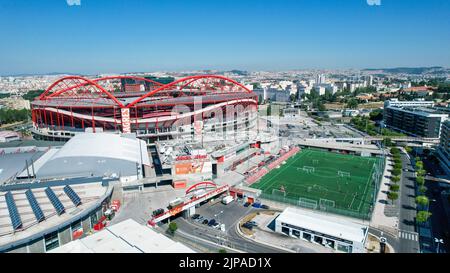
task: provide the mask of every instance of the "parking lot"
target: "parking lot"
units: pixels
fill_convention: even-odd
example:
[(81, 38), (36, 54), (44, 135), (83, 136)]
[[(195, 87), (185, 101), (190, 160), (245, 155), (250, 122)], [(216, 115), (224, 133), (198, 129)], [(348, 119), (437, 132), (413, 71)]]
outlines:
[(221, 224), (224, 224), (226, 234), (227, 232), (237, 224), (240, 219), (252, 211), (257, 209), (251, 206), (245, 207), (244, 206), (242, 201), (235, 200), (230, 203), (226, 205), (219, 201), (215, 201), (214, 203), (209, 203), (202, 206), (196, 209), (196, 213), (203, 217), (203, 220), (197, 221), (190, 219), (192, 221), (197, 225), (208, 226), (201, 223), (205, 219), (209, 220), (213, 219)]

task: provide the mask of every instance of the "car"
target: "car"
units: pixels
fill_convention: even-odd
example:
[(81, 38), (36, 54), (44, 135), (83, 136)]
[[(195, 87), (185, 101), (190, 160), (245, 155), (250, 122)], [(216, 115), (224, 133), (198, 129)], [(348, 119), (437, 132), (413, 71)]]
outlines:
[(256, 208), (260, 208), (261, 207), (261, 203), (258, 203), (256, 202), (251, 205)]
[(207, 225), (209, 222), (209, 220), (205, 219), (204, 219), (202, 223), (202, 224)]
[(248, 207), (250, 204), (251, 203), (247, 202), (244, 204), (244, 207)]
[(404, 168), (403, 171), (408, 172), (410, 170), (408, 168)]
[(250, 224), (246, 222), (247, 223), (245, 223), (242, 225), (243, 227), (248, 229), (251, 230), (252, 230), (253, 226), (253, 225)]
[(254, 221), (247, 221), (249, 222), (246, 222), (250, 224), (255, 226), (258, 224)]
[(220, 223), (216, 222), (212, 227), (216, 229), (220, 229), (220, 225), (222, 225)]
[(194, 214), (192, 217), (193, 221), (194, 220), (200, 217), (200, 215), (198, 214)]
[(205, 218), (204, 217), (200, 215), (197, 219), (194, 220), (197, 222), (202, 222)]
[(269, 209), (269, 206), (267, 205), (263, 205), (265, 204), (261, 205), (261, 208), (264, 209)]
[(215, 219), (211, 219), (208, 224), (208, 226), (213, 226), (216, 222), (216, 220)]

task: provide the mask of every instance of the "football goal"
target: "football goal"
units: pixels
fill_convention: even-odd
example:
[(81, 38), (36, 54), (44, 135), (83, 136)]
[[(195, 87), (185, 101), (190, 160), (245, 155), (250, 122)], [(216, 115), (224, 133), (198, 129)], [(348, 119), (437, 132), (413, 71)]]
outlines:
[(343, 177), (350, 177), (350, 173), (348, 172), (342, 171), (338, 171), (338, 176)]
[(311, 166), (303, 166), (303, 168), (298, 168), (296, 169), (304, 171), (308, 173), (313, 173), (315, 172), (315, 168)]
[(316, 209), (317, 209), (318, 205), (316, 200), (300, 197), (298, 201), (298, 205), (305, 208)]
[(335, 201), (327, 199), (320, 198), (319, 203), (321, 209), (324, 209), (332, 207), (334, 208), (335, 206)]
[(286, 195), (286, 191), (285, 191), (278, 189), (272, 189), (272, 195), (277, 196), (285, 197)]

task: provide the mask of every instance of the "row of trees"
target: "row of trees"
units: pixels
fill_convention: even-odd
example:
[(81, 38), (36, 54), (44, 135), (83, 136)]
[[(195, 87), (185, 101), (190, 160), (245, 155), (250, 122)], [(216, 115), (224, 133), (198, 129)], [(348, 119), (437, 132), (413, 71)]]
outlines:
[(0, 125), (12, 123), (20, 121), (26, 121), (30, 119), (31, 118), (31, 114), (30, 110), (24, 109), (19, 110), (13, 109), (2, 109), (4, 108), (0, 109)]
[(399, 148), (393, 147), (390, 150), (390, 151), (392, 155), (394, 164), (393, 169), (391, 173), (392, 175), (390, 189), (387, 196), (391, 200), (393, 205), (394, 201), (398, 199), (399, 195), (398, 191), (399, 191), (400, 187), (397, 183), (401, 180), (402, 166), (402, 162)]
[(426, 173), (425, 169), (424, 171), (423, 163), (420, 159), (420, 157), (416, 157), (415, 159), (416, 181), (416, 182), (420, 195), (416, 197), (416, 202), (418, 206), (418, 211), (416, 217), (416, 221), (419, 223), (423, 223), (427, 222), (429, 218), (432, 214), (428, 210), (429, 200), (427, 196), (425, 195), (427, 190), (426, 186), (425, 185), (425, 180), (424, 176)]

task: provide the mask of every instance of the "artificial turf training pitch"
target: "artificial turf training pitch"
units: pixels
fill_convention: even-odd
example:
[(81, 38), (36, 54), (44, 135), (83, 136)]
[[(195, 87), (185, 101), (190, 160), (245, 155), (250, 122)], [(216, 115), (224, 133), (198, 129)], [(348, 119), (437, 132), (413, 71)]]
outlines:
[(376, 181), (374, 173), (381, 158), (365, 157), (341, 154), (319, 150), (309, 149), (304, 149), (290, 158), (278, 168), (273, 170), (267, 174), (257, 182), (250, 186), (261, 190), (265, 194), (261, 197), (268, 196), (277, 197), (272, 199), (283, 201), (290, 200), (289, 203), (298, 202), (309, 205), (316, 209), (321, 207), (326, 206), (358, 214), (369, 215), (373, 202), (376, 185), (380, 181)]

